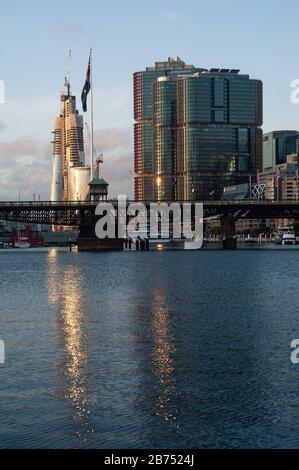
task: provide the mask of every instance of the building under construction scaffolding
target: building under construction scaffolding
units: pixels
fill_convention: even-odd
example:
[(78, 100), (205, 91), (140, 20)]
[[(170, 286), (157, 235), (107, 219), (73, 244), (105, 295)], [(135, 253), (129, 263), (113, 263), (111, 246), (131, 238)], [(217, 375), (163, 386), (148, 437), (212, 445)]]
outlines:
[(89, 184), (91, 177), (90, 166), (85, 165), (84, 141), (83, 136), (84, 127), (83, 118), (76, 109), (76, 97), (70, 93), (70, 84), (66, 80), (66, 85), (67, 91), (62, 93), (60, 98), (61, 104), (60, 115), (55, 118), (54, 128), (52, 173), (51, 184), (51, 201), (83, 201), (88, 199), (89, 191)]

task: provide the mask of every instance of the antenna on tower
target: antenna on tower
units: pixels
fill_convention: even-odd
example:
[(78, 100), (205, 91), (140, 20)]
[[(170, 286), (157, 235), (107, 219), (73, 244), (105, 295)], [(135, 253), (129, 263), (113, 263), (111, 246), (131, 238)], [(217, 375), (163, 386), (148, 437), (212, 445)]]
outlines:
[(70, 48), (68, 56), (68, 61), (67, 72), (65, 78), (65, 87), (67, 88), (68, 92), (68, 96), (70, 96), (70, 92), (71, 84), (70, 85), (71, 80), (72, 62), (72, 51)]

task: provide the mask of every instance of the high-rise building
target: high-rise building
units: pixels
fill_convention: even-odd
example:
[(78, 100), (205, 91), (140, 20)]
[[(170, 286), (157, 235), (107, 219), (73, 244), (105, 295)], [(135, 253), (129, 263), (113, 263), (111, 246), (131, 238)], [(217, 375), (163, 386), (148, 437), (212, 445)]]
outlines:
[(90, 177), (90, 167), (85, 165), (84, 143), (83, 136), (83, 116), (79, 114), (76, 108), (76, 97), (70, 93), (70, 87), (68, 83), (67, 92), (61, 94), (61, 111), (59, 116), (55, 118), (53, 148), (53, 159), (51, 189), (51, 201), (57, 201), (61, 200), (65, 201), (86, 200), (88, 196)]
[[(135, 200), (148, 200), (155, 199), (154, 185), (155, 177), (158, 174), (157, 169), (157, 162), (155, 156), (155, 143), (157, 147), (159, 142), (155, 141), (154, 130), (154, 95), (153, 86), (159, 77), (174, 77), (180, 74), (192, 74), (206, 70), (204, 69), (196, 68), (192, 65), (187, 65), (179, 58), (175, 59), (170, 58), (165, 62), (156, 62), (154, 67), (147, 67), (145, 71), (137, 72), (134, 75), (134, 117), (135, 121), (134, 130), (134, 146), (135, 182)], [(175, 103), (170, 99), (166, 105), (171, 108), (168, 112), (168, 121), (167, 128), (172, 127), (176, 125), (175, 116)], [(174, 142), (168, 144), (174, 148)], [(169, 98), (172, 96), (170, 92)], [(156, 140), (158, 138), (156, 133)], [(157, 152), (162, 151), (158, 149)]]
[(263, 139), (263, 171), (268, 171), (266, 170), (273, 169), (277, 165), (282, 164), (287, 162), (287, 156), (295, 153), (299, 154), (299, 132), (294, 130), (277, 130), (279, 131), (274, 131), (264, 134)]
[(270, 200), (299, 200), (299, 172), (298, 153), (288, 155), (285, 163), (276, 165), (272, 168), (267, 169), (266, 171), (260, 174), (260, 182), (265, 184), (266, 188), (266, 198)]
[(225, 186), (245, 183), (262, 168), (262, 135), (263, 103), (262, 82), (241, 74), (235, 69), (213, 69), (209, 71), (186, 65), (179, 60), (159, 63), (153, 68), (147, 68), (145, 72), (139, 72), (134, 75), (135, 155), (135, 199), (140, 200), (201, 200), (221, 198)]

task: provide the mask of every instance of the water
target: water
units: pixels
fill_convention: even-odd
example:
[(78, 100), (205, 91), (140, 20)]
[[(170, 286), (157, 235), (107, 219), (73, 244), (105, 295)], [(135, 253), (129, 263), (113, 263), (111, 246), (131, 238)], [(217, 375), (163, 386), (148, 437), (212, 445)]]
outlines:
[(0, 448), (176, 448), (299, 447), (299, 367), (290, 362), (290, 341), (299, 337), (299, 295), (298, 282), (299, 250), (281, 250), (172, 252), (85, 254), (52, 251), (36, 253), (0, 253), (0, 337), (6, 343), (6, 364), (0, 367)]

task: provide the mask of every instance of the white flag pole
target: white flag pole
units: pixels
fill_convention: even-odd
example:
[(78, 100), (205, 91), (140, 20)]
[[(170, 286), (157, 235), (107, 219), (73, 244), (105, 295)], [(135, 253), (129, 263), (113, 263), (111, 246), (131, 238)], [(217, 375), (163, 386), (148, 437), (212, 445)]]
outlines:
[(93, 180), (94, 170), (94, 134), (93, 113), (93, 86), (92, 65), (92, 49), (90, 49), (90, 155), (91, 175), (91, 180)]

